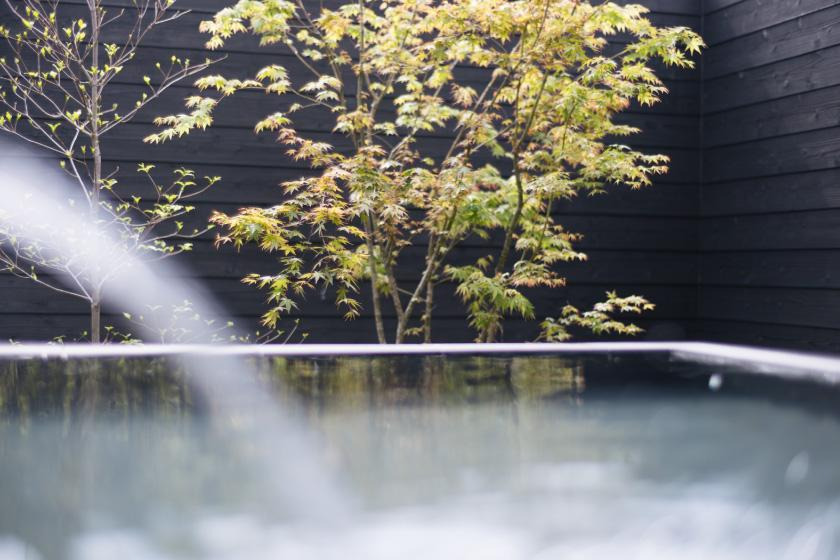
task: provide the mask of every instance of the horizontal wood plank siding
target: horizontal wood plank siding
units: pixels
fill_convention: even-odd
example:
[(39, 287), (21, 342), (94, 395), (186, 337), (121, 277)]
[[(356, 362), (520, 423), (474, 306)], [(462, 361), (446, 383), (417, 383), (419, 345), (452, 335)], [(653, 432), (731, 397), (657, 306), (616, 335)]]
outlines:
[(828, 351), (840, 351), (840, 192), (840, 5), (834, 0), (705, 0), (705, 37), (711, 46), (704, 56), (703, 105), (703, 179), (700, 208), (698, 318), (693, 335), (698, 338)]
[[(588, 252), (590, 261), (562, 267), (570, 286), (563, 291), (533, 293), (539, 316), (557, 315), (567, 302), (583, 307), (602, 299), (606, 290), (644, 294), (657, 304), (656, 310), (638, 321), (655, 337), (683, 337), (692, 329), (697, 308), (699, 183), (701, 160), (700, 125), (701, 90), (700, 71), (658, 68), (671, 94), (653, 108), (633, 107), (619, 119), (644, 131), (637, 136), (621, 140), (650, 153), (665, 153), (672, 158), (671, 171), (650, 188), (635, 191), (616, 186), (607, 194), (563, 203), (556, 211), (567, 228), (585, 235), (579, 246)], [(252, 128), (259, 119), (290, 103), (288, 98), (246, 92), (221, 104), (213, 127), (159, 147), (142, 143), (144, 137), (157, 130), (153, 124), (155, 116), (184, 111), (183, 100), (197, 91), (188, 83), (172, 88), (134, 120), (107, 135), (103, 153), (107, 169), (118, 169), (122, 188), (149, 195), (144, 179), (133, 172), (139, 162), (156, 164), (155, 176), (163, 181), (182, 165), (195, 170), (198, 176), (220, 176), (223, 180), (203, 195), (186, 226), (203, 224), (214, 210), (229, 212), (248, 205), (269, 205), (281, 199), (280, 182), (301, 177), (308, 169), (286, 157), (271, 134), (256, 135)], [(206, 50), (206, 36), (198, 32), (198, 24), (234, 0), (177, 0), (176, 6), (193, 11), (180, 20), (148, 36), (136, 60), (129, 64), (112, 87), (109, 101), (129, 108), (143, 91), (144, 75), (155, 81), (154, 64), (173, 54), (196, 61), (224, 56), (211, 72), (245, 78), (269, 63), (287, 65), (293, 79), (302, 80), (302, 70), (283, 46), (260, 47), (255, 37), (237, 36), (220, 52)], [(200, 279), (242, 327), (256, 330), (261, 312), (265, 310), (264, 294), (239, 282), (249, 272), (267, 273), (277, 270), (277, 258), (248, 247), (238, 252), (229, 247), (215, 248), (210, 235), (196, 242), (194, 252), (177, 257), (187, 278)], [(84, 305), (8, 276), (0, 276), (0, 339), (41, 340), (65, 334), (70, 340), (87, 328)], [(356, 323), (346, 325), (328, 299), (315, 293), (307, 295), (296, 315), (311, 342), (373, 342), (375, 337), (369, 305)], [(450, 286), (444, 286), (437, 297), (436, 342), (467, 341), (473, 336), (463, 319), (465, 310)], [(643, 0), (657, 25), (701, 27), (700, 0)], [(332, 135), (329, 115), (314, 111), (298, 116), (299, 125), (311, 138), (333, 142), (347, 150), (346, 142)], [(422, 246), (406, 251), (398, 275), (406, 287), (416, 280), (423, 256)], [(470, 240), (453, 253), (453, 262), (466, 263), (483, 255), (495, 241)], [(533, 340), (536, 324), (511, 319), (504, 328), (505, 341)], [(418, 142), (428, 153), (442, 157), (453, 136), (445, 131), (423, 136)], [(61, 0), (60, 17), (85, 17), (85, 0)], [(460, 68), (461, 79), (479, 86), (487, 79), (486, 69)], [(132, 0), (106, 0), (114, 13), (121, 8), (132, 9)], [(0, 155), (0, 166), (26, 154), (12, 150)], [(121, 326), (120, 309), (110, 308), (106, 321)], [(116, 25), (105, 39), (118, 41), (125, 29)], [(619, 35), (612, 39), (609, 49), (618, 50), (626, 38)], [(0, 22), (10, 20), (4, 4), (0, 1)], [(367, 301), (367, 286), (362, 286), (362, 301)]]

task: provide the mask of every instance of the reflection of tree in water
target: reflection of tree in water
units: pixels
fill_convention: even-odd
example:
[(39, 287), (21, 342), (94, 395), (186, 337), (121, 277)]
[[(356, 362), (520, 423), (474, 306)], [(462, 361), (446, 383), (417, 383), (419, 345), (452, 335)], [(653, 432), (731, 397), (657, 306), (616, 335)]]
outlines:
[(193, 405), (192, 394), (182, 372), (169, 361), (159, 359), (149, 360), (124, 359), (104, 360), (33, 360), (0, 363), (0, 418), (4, 423), (14, 420), (24, 427), (36, 415), (41, 418), (60, 419), (70, 428), (73, 424), (97, 415), (107, 415), (112, 422), (123, 421), (138, 413), (160, 415), (167, 417), (186, 413)]
[(275, 358), (267, 365), (273, 380), (301, 399), (310, 424), (321, 434), (333, 467), (374, 506), (389, 507), (421, 503), (439, 496), (460, 495), (472, 473), (482, 472), (490, 480), (505, 476), (521, 457), (520, 442), (534, 428), (528, 420), (520, 422), (521, 410), (552, 406), (564, 401), (576, 407), (578, 391), (582, 388), (582, 367), (578, 360), (498, 357), (417, 356), (413, 357), (356, 357), (311, 359)]
[[(183, 382), (183, 376), (162, 360), (47, 360), (33, 359), (0, 363), (0, 485), (4, 503), (0, 510), (0, 530), (25, 542), (38, 543), (40, 555), (45, 558), (61, 558), (69, 554), (67, 540), (85, 527), (82, 511), (106, 507), (102, 499), (109, 492), (109, 499), (125, 497), (127, 504), (136, 499), (135, 490), (120, 482), (118, 490), (113, 487), (121, 476), (108, 470), (124, 468), (118, 461), (128, 447), (137, 447), (137, 457), (142, 457), (144, 450), (166, 441), (172, 445), (179, 445), (178, 427), (185, 430), (189, 414), (195, 409), (189, 386)], [(177, 482), (174, 478), (160, 483), (170, 492), (177, 494)], [(167, 429), (150, 430), (148, 420), (152, 416)], [(148, 488), (148, 481), (137, 481), (138, 488)], [(102, 464), (113, 459), (114, 465)], [(188, 500), (190, 491), (183, 491)]]
[[(238, 503), (250, 507), (258, 488), (248, 492), (245, 472), (255, 453), (232, 426), (235, 420), (213, 412), (211, 401), (190, 386), (187, 374), (176, 360), (123, 358), (99, 360), (21, 360), (0, 363), (0, 496), (0, 530), (25, 542), (36, 543), (43, 558), (64, 558), (70, 538), (89, 529), (91, 511), (107, 517), (112, 523), (142, 526), (150, 507), (166, 507), (177, 513), (211, 503)], [(580, 370), (575, 361), (433, 356), (408, 358), (383, 357), (318, 359), (254, 358), (262, 375), (276, 391), (280, 407), (299, 403), (315, 429), (331, 440), (341, 431), (358, 444), (356, 453), (373, 454), (379, 448), (428, 461), (436, 459), (424, 446), (423, 430), (437, 430), (440, 420), (436, 411), (460, 415), (471, 414), (464, 404), (502, 404), (506, 435), (515, 440), (517, 403), (524, 399), (575, 395)], [(356, 481), (380, 484), (365, 463), (371, 457), (335, 458)], [(372, 424), (342, 425), (341, 412), (363, 411)]]
[[(306, 406), (375, 407), (426, 404), (448, 404), (533, 399), (563, 395), (573, 396), (583, 389), (583, 367), (579, 361), (553, 358), (465, 357), (424, 356), (420, 357), (309, 358), (270, 358), (259, 363), (261, 372), (277, 391), (281, 400), (301, 398)], [(61, 420), (67, 430), (78, 429), (90, 418), (105, 417), (113, 424), (127, 423), (136, 415), (151, 416), (168, 421), (181, 416), (194, 414), (203, 407), (202, 399), (191, 388), (180, 365), (169, 359), (123, 359), (106, 360), (25, 360), (0, 363), (0, 422), (17, 424), (24, 432), (33, 419)]]
[(420, 357), (366, 357), (309, 359), (297, 358), (273, 358), (264, 373), (272, 377), (279, 387), (284, 387), (321, 411), (332, 406), (343, 408), (379, 407), (409, 405), (440, 405), (464, 403), (499, 402), (526, 399), (537, 399), (564, 395), (572, 397), (584, 388), (581, 360), (550, 358), (424, 356)]

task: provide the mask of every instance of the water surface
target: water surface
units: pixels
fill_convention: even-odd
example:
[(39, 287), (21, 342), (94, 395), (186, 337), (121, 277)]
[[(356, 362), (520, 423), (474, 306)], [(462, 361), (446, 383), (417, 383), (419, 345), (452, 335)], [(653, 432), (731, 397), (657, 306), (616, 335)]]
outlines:
[[(306, 479), (294, 448), (276, 425), (260, 425), (262, 401), (218, 406), (239, 395), (198, 392), (191, 373), (177, 359), (23, 360), (0, 363), (0, 557), (4, 559), (270, 559), (480, 559), (837, 558), (840, 554), (840, 434), (834, 389), (673, 361), (661, 354), (639, 356), (584, 356), (280, 358), (252, 359), (277, 407), (293, 412), (327, 469)], [(336, 481), (344, 489), (341, 508), (305, 508), (307, 496)]]

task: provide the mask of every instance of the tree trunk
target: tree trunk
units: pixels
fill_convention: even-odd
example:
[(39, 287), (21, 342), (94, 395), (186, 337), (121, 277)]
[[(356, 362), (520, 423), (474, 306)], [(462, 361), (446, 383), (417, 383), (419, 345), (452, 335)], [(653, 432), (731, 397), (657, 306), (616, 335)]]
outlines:
[(428, 344), (432, 342), (432, 321), (434, 290), (435, 285), (434, 280), (430, 280), (427, 285), (425, 304), (425, 312), (423, 317), (424, 337), (424, 343)]
[[(90, 137), (93, 160), (93, 177), (91, 197), (91, 217), (94, 227), (98, 227), (103, 172), (100, 140), (100, 123), (101, 91), (99, 77), (99, 41), (102, 24), (100, 8), (100, 2), (93, 0), (89, 0), (92, 32), (91, 40), (92, 48), (92, 66), (89, 108), (91, 126)], [(90, 312), (91, 318), (91, 342), (97, 344), (101, 342), (101, 302), (100, 289), (96, 287), (92, 293)], [(95, 271), (91, 271), (91, 283), (95, 286), (99, 285), (99, 278)]]
[(395, 343), (399, 344), (403, 342), (404, 334), (404, 326), (407, 322), (404, 313), (399, 292), (399, 287), (391, 264), (387, 263), (386, 273), (386, 277), (392, 298), (392, 302), (397, 316), (397, 326), (395, 334)]
[(97, 344), (101, 342), (101, 303), (97, 297), (95, 300), (91, 301), (90, 310), (90, 335), (92, 343)]
[(373, 229), (372, 220), (366, 215), (363, 220), (366, 236), (366, 242), (368, 250), (368, 261), (371, 284), (371, 292), (377, 337), (379, 344), (387, 344), (379, 294), (377, 289), (378, 277), (375, 258), (376, 253), (373, 238)]

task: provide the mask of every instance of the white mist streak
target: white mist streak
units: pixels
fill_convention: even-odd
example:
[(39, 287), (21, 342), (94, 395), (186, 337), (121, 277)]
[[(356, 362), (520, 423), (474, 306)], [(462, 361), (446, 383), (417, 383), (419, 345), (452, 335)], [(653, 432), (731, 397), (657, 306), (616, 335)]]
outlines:
[[(0, 221), (22, 238), (43, 248), (53, 259), (72, 259), (71, 267), (75, 275), (109, 279), (108, 287), (103, 293), (105, 303), (114, 310), (139, 315), (147, 313), (150, 306), (167, 306), (188, 300), (201, 317), (219, 317), (224, 314), (196, 283), (187, 281), (174, 264), (156, 260), (153, 267), (137, 255), (127, 251), (114, 232), (94, 222), (86, 204), (82, 207), (67, 202), (73, 199), (74, 188), (66, 179), (33, 158), (19, 158), (12, 164), (8, 159), (0, 165)], [(343, 513), (345, 508), (332, 478), (318, 459), (308, 435), (292, 414), (281, 414), (268, 388), (259, 381), (256, 371), (241, 357), (197, 354), (181, 355), (192, 382), (212, 406), (213, 412), (234, 419), (249, 418), (246, 435), (263, 453), (259, 456), (268, 458), (260, 471), (268, 491), (275, 493), (278, 499), (302, 517), (331, 520)], [(0, 155), (10, 146), (0, 141)], [(70, 278), (62, 278), (69, 285), (74, 284)]]

